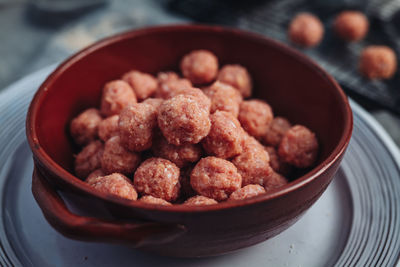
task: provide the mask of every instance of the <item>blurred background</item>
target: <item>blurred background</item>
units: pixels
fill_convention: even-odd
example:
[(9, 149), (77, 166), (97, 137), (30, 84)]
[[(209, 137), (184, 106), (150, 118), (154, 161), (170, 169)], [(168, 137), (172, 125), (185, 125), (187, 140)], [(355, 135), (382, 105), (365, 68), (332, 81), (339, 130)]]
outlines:
[[(198, 23), (217, 24), (254, 31), (291, 45), (287, 38), (287, 28), (290, 21), (297, 13), (305, 11), (313, 13), (321, 19), (325, 28), (324, 39), (318, 47), (310, 49), (295, 48), (310, 56), (339, 81), (347, 94), (373, 114), (390, 134), (398, 145), (400, 144), (400, 76), (398, 72), (392, 79), (385, 81), (369, 81), (360, 76), (358, 69), (358, 60), (361, 50), (368, 45), (378, 44), (390, 46), (400, 56), (400, 0), (226, 0), (0, 0), (0, 90), (28, 74), (51, 64), (58, 63), (74, 53), (100, 39), (120, 32), (151, 25), (185, 23)], [(361, 10), (367, 15), (370, 22), (370, 31), (365, 39), (356, 43), (345, 43), (334, 36), (331, 29), (334, 17), (342, 10)]]

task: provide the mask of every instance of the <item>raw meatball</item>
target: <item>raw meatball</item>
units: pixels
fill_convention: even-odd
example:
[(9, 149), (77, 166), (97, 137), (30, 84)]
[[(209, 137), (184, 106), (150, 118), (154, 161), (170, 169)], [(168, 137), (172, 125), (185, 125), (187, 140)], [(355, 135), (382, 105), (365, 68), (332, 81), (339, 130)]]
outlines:
[(237, 168), (238, 171), (242, 177), (242, 185), (245, 186), (249, 184), (255, 184), (264, 185), (265, 181), (268, 177), (273, 171), (269, 164), (269, 156), (267, 152), (263, 149), (258, 149), (257, 146), (251, 146), (252, 149), (247, 149), (233, 159), (232, 162)]
[(161, 205), (169, 206), (173, 205), (169, 202), (163, 199), (154, 197), (150, 195), (147, 195), (140, 198), (139, 201), (142, 202), (150, 204), (154, 204)]
[(91, 108), (86, 110), (73, 119), (70, 124), (70, 133), (74, 140), (76, 144), (81, 145), (85, 145), (97, 139), (98, 135), (98, 127), (102, 119), (99, 110)]
[(155, 197), (161, 198), (167, 201), (172, 201), (176, 200), (179, 194), (180, 186), (179, 180), (180, 172), (179, 168), (173, 163), (168, 160), (159, 158), (150, 158), (143, 162), (136, 171), (134, 175), (134, 184), (136, 189), (141, 193), (147, 195), (151, 195)]
[(181, 145), (187, 143), (191, 143), (193, 144), (198, 143), (209, 133), (211, 125), (209, 117), (209, 112), (203, 108), (201, 106), (195, 97), (188, 95), (179, 95), (163, 102), (159, 109), (158, 116), (158, 125), (168, 142), (175, 145)]
[(119, 134), (119, 128), (118, 124), (119, 120), (119, 115), (114, 115), (105, 119), (99, 124), (98, 131), (99, 138), (104, 141), (106, 141), (110, 138)]
[(253, 137), (248, 134), (245, 131), (244, 136), (242, 143), (243, 152), (250, 151), (254, 153), (259, 153), (259, 151), (264, 151), (265, 149), (263, 145)]
[(283, 161), (295, 166), (299, 168), (306, 168), (312, 166), (315, 162), (317, 157), (318, 151), (318, 142), (314, 133), (304, 126), (300, 125), (296, 125), (289, 129), (286, 133), (282, 139), (278, 150), (278, 154)]
[(120, 113), (119, 124), (120, 133), (121, 139), (122, 144), (129, 150), (134, 151), (142, 151), (148, 149), (152, 146), (152, 141), (157, 124), (157, 110), (151, 105), (142, 103), (138, 103), (127, 107)]
[(159, 83), (162, 83), (173, 80), (178, 80), (179, 78), (178, 74), (174, 72), (170, 71), (166, 71), (168, 72), (159, 72), (157, 75), (157, 79)]
[(173, 97), (185, 90), (192, 88), (192, 83), (187, 79), (173, 79), (171, 80), (167, 80), (159, 84), (158, 88), (156, 92), (155, 97), (164, 99), (168, 99)]
[(152, 75), (145, 73), (140, 72), (140, 71), (133, 70), (123, 75), (122, 79), (128, 83), (133, 89), (136, 95), (139, 100), (143, 100), (149, 97), (154, 94), (155, 91), (157, 90), (158, 84), (157, 80)]
[(273, 115), (271, 107), (266, 103), (260, 100), (250, 100), (244, 101), (240, 104), (240, 109), (238, 118), (243, 128), (251, 135), (258, 139), (265, 136), (272, 121)]
[(358, 41), (364, 38), (368, 31), (369, 27), (369, 23), (367, 17), (362, 13), (358, 11), (343, 11), (336, 17), (334, 23), (333, 27), (336, 34), (343, 39), (347, 41)]
[(215, 155), (221, 158), (230, 158), (241, 153), (242, 151), (242, 144), (244, 136), (244, 132), (240, 125), (239, 121), (230, 113), (222, 111), (218, 111), (210, 116), (212, 126), (208, 136), (206, 136), (202, 142), (202, 146), (208, 154)]
[(181, 146), (177, 146), (168, 143), (166, 139), (162, 136), (157, 136), (153, 142), (152, 151), (155, 156), (167, 159), (171, 161), (181, 168), (189, 163), (193, 163), (198, 161), (202, 154), (202, 150), (199, 144), (182, 144)]
[(100, 176), (96, 178), (90, 179), (87, 184), (91, 186), (95, 189), (102, 192), (112, 194), (124, 198), (132, 200), (136, 200), (138, 195), (132, 183), (128, 178), (121, 174), (117, 173), (114, 173), (107, 176)]
[(181, 94), (195, 97), (201, 108), (205, 109), (208, 112), (210, 112), (211, 106), (211, 101), (203, 92), (203, 91), (197, 88), (191, 88), (184, 90), (179, 93), (178, 94), (178, 95)]
[(289, 28), (289, 38), (292, 42), (301, 46), (308, 47), (313, 47), (319, 44), (323, 38), (324, 30), (323, 24), (321, 22), (317, 17), (311, 14), (307, 13), (299, 13), (291, 22)]
[(81, 152), (76, 156), (75, 161), (75, 174), (80, 178), (85, 178), (93, 171), (101, 167), (101, 159), (104, 149), (103, 144), (99, 141), (93, 141), (83, 148)]
[(204, 94), (208, 96), (211, 101), (211, 113), (218, 111), (216, 110), (225, 111), (230, 113), (234, 116), (237, 117), (239, 113), (239, 106), (242, 101), (242, 97), (238, 90), (227, 84), (217, 81), (209, 87), (204, 90)]
[(217, 204), (219, 203), (215, 200), (214, 199), (203, 196), (201, 196), (197, 195), (199, 196), (195, 196), (188, 199), (182, 204), (185, 205), (190, 205), (194, 206), (209, 205)]
[(158, 109), (163, 102), (164, 100), (160, 98), (148, 98), (141, 103), (146, 104), (148, 104), (152, 106), (158, 111)]
[(230, 194), (240, 188), (242, 184), (242, 179), (235, 166), (230, 162), (226, 160), (215, 157), (207, 157), (201, 159), (194, 168), (191, 174), (191, 184), (193, 189), (199, 194), (214, 199), (218, 201), (222, 201), (228, 198)]
[(108, 83), (104, 86), (101, 101), (101, 108), (100, 110), (102, 115), (106, 117), (118, 114), (120, 113), (122, 109), (129, 105), (137, 102), (136, 96), (129, 84), (124, 81), (120, 80), (116, 80)]
[(291, 166), (281, 160), (275, 148), (270, 146), (271, 147), (265, 147), (265, 150), (268, 152), (270, 160), (270, 165), (272, 169), (276, 172), (285, 176), (289, 175), (289, 174), (291, 170)]
[(87, 177), (85, 181), (88, 183), (92, 181), (90, 180), (96, 179), (98, 177), (107, 175), (101, 170), (103, 169), (96, 169), (96, 170), (90, 173)]
[(264, 188), (264, 187), (261, 186), (257, 184), (250, 184), (248, 185), (243, 187), (234, 192), (230, 195), (229, 200), (240, 200), (257, 196), (266, 192)]
[(109, 174), (117, 172), (128, 175), (133, 173), (136, 169), (140, 162), (140, 155), (136, 153), (129, 151), (122, 145), (121, 140), (119, 136), (114, 136), (105, 142), (104, 151), (101, 160), (101, 166), (104, 173)]
[(250, 97), (252, 93), (252, 81), (250, 75), (247, 70), (243, 66), (239, 65), (225, 65), (220, 71), (218, 75), (217, 80), (223, 83), (228, 84), (232, 86), (238, 90), (244, 98)]
[(266, 134), (263, 139), (264, 143), (267, 145), (273, 146), (275, 147), (279, 146), (280, 143), (283, 136), (291, 127), (291, 126), (290, 122), (286, 119), (282, 117), (275, 117), (272, 121), (268, 130)]
[(397, 60), (395, 52), (390, 48), (386, 46), (369, 46), (362, 51), (360, 59), (359, 67), (362, 74), (369, 79), (390, 79), (395, 73), (397, 69)]
[(214, 54), (209, 51), (205, 50), (195, 50), (184, 56), (181, 62), (180, 66), (183, 76), (187, 78), (194, 84), (205, 84), (211, 82), (216, 78), (218, 71), (218, 59)]
[(264, 181), (264, 188), (266, 192), (270, 191), (277, 188), (281, 187), (287, 184), (288, 183), (287, 179), (283, 176), (273, 171), (272, 172)]

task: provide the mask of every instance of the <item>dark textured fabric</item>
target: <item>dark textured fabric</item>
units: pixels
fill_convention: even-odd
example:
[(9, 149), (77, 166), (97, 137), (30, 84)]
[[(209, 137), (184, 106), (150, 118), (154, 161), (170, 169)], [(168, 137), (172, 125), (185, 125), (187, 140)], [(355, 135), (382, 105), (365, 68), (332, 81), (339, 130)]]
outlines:
[[(400, 75), (396, 74), (392, 79), (385, 81), (368, 81), (359, 74), (358, 67), (358, 58), (363, 48), (371, 44), (387, 45), (393, 48), (398, 56), (400, 45), (400, 12), (396, 12), (400, 9), (400, 1), (374, 0), (376, 1), (348, 0), (315, 0), (311, 1), (299, 0), (275, 0), (267, 1), (253, 0), (249, 1), (207, 0), (173, 0), (169, 2), (169, 9), (200, 22), (211, 23), (233, 26), (257, 32), (291, 45), (287, 38), (287, 27), (293, 16), (299, 12), (310, 12), (318, 16), (325, 25), (325, 33), (323, 41), (318, 47), (309, 49), (297, 48), (311, 57), (336, 78), (348, 94), (353, 97), (364, 101), (372, 106), (388, 109), (400, 115)], [(370, 31), (365, 39), (357, 43), (346, 43), (338, 39), (332, 31), (332, 23), (335, 15), (345, 9), (356, 9), (365, 12), (370, 21)]]

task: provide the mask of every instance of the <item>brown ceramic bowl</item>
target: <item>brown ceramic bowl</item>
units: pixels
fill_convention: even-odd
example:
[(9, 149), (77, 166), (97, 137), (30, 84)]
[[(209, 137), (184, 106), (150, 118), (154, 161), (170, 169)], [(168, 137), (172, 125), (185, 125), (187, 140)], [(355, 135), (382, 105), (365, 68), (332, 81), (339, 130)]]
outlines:
[[(286, 46), (262, 36), (238, 30), (208, 26), (181, 25), (148, 28), (124, 33), (101, 41), (87, 48), (68, 59), (55, 70), (41, 86), (32, 101), (27, 118), (27, 137), (33, 153), (35, 168), (33, 176), (32, 191), (48, 222), (57, 230), (70, 238), (91, 241), (122, 243), (166, 255), (185, 257), (216, 255), (253, 245), (276, 235), (289, 227), (319, 198), (329, 184), (339, 165), (350, 140), (352, 129), (352, 114), (346, 96), (333, 78), (305, 56)], [(221, 66), (227, 63), (238, 63), (247, 67), (254, 80), (254, 96), (269, 101), (275, 113), (289, 118), (292, 122), (303, 124), (315, 131), (320, 143), (320, 153), (316, 167), (277, 191), (250, 199), (209, 206), (192, 207), (180, 205), (168, 206), (159, 206), (122, 199), (94, 190), (73, 175), (73, 145), (68, 132), (68, 125), (71, 119), (85, 108), (98, 106), (103, 83), (117, 78), (130, 69), (136, 69), (154, 74), (162, 70), (178, 69), (178, 63), (183, 55), (194, 49), (209, 49), (218, 56)], [(70, 211), (59, 196), (59, 192), (63, 193), (70, 202), (78, 202), (81, 215), (88, 211), (107, 211), (112, 215), (111, 219), (78, 215)]]

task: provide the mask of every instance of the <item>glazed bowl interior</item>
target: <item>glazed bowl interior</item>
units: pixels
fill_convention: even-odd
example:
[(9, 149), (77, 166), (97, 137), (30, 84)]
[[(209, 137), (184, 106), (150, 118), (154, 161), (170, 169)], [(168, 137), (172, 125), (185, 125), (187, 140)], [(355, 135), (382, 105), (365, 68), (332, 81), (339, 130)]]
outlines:
[[(338, 154), (343, 152), (349, 141), (351, 130), (351, 113), (345, 96), (335, 81), (317, 66), (300, 54), (278, 43), (256, 35), (235, 30), (201, 26), (171, 26), (153, 28), (126, 33), (102, 41), (82, 51), (65, 62), (47, 79), (38, 92), (32, 104), (27, 122), (28, 134), (40, 147), (40, 151), (45, 157), (46, 164), (65, 169), (72, 174), (75, 149), (67, 128), (71, 119), (85, 109), (99, 105), (103, 85), (108, 81), (120, 78), (122, 74), (132, 69), (154, 74), (164, 70), (178, 70), (178, 64), (183, 55), (195, 49), (208, 49), (217, 55), (220, 66), (227, 64), (240, 64), (246, 67), (252, 76), (254, 84), (254, 97), (264, 99), (272, 106), (275, 115), (287, 117), (292, 123), (305, 125), (315, 132), (320, 144), (317, 166), (287, 186), (289, 188), (319, 172), (337, 158)], [(71, 176), (63, 179), (78, 179)]]

